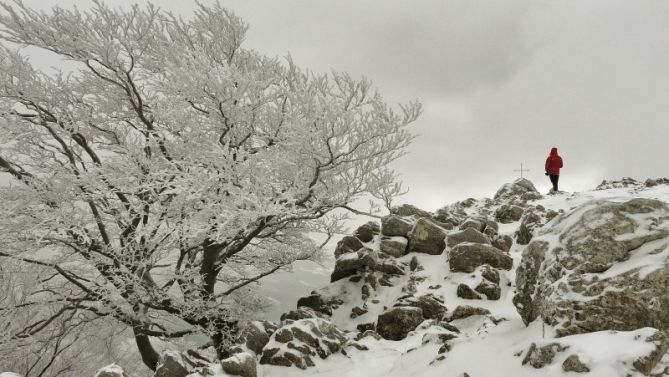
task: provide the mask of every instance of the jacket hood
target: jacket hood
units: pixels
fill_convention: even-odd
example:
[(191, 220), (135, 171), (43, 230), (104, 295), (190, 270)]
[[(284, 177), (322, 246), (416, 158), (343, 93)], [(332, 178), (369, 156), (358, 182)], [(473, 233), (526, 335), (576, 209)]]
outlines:
[(550, 155), (552, 156), (556, 156), (558, 155), (558, 151), (557, 148), (553, 147), (551, 150)]

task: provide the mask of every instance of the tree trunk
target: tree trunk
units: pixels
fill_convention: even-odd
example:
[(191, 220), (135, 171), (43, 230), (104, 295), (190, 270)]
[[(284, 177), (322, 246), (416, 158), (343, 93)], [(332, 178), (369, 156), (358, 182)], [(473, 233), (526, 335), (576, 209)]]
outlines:
[(158, 365), (159, 359), (159, 355), (154, 349), (148, 336), (141, 333), (141, 331), (136, 327), (134, 327), (133, 330), (134, 335), (137, 346), (143, 361), (147, 367), (154, 371), (156, 370)]

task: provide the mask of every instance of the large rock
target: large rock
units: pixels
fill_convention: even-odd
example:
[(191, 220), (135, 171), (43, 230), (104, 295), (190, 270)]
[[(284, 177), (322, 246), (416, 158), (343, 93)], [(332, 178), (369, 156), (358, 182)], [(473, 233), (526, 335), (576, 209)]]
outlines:
[(521, 245), (527, 245), (532, 239), (537, 228), (541, 227), (543, 225), (543, 221), (542, 217), (533, 210), (526, 210), (521, 218), (521, 223), (518, 230), (515, 234), (516, 242)]
[(331, 282), (339, 280), (343, 278), (351, 276), (364, 271), (377, 271), (392, 275), (400, 275), (404, 274), (404, 270), (395, 259), (384, 253), (365, 248), (357, 252), (346, 254), (336, 260), (334, 270), (331, 276)]
[[(268, 342), (272, 333), (276, 330), (277, 326), (271, 322), (265, 321), (253, 321), (248, 323), (248, 324), (241, 333), (238, 341), (245, 344), (247, 348), (251, 350), (257, 354), (261, 353), (263, 348)], [(312, 310), (309, 308), (300, 308), (304, 310)], [(283, 314), (281, 320), (285, 320)]]
[(408, 334), (408, 333), (416, 329), (424, 320), (422, 309), (415, 307), (396, 307), (379, 315), (376, 328), (377, 333), (385, 339), (392, 340), (403, 340)]
[(413, 223), (409, 221), (405, 220), (400, 217), (396, 215), (390, 215), (386, 216), (381, 219), (381, 233), (386, 236), (392, 237), (395, 236), (399, 236), (406, 237), (413, 227)]
[(382, 237), (380, 241), (380, 251), (391, 256), (396, 257), (400, 257), (406, 254), (407, 250), (408, 242), (407, 238), (395, 236), (397, 237)]
[(465, 242), (485, 244), (490, 244), (490, 239), (486, 235), (482, 233), (478, 230), (472, 227), (465, 227), (463, 231), (457, 232), (449, 233), (447, 239), (447, 243), (448, 247), (453, 247), (458, 244)]
[(537, 347), (536, 343), (532, 343), (522, 362), (522, 366), (523, 365), (529, 364), (535, 368), (539, 369), (553, 362), (553, 360), (557, 353), (565, 351), (569, 346), (564, 346), (558, 343), (553, 343), (546, 345), (542, 347)]
[(442, 253), (445, 247), (445, 238), (446, 234), (443, 228), (439, 227), (431, 221), (426, 219), (419, 219), (409, 235), (409, 251), (414, 252), (425, 253), (433, 255), (437, 255)]
[(317, 356), (324, 359), (333, 354), (341, 351), (346, 341), (345, 334), (330, 322), (320, 318), (312, 318), (295, 321), (280, 328), (274, 333), (263, 351), (260, 363), (265, 364), (285, 366), (296, 366), (303, 369), (314, 365), (312, 357)]
[(411, 296), (400, 299), (394, 306), (397, 307), (415, 307), (420, 308), (424, 319), (430, 319), (441, 320), (444, 314), (447, 310), (442, 299), (431, 294), (427, 294), (417, 297)]
[(373, 240), (374, 236), (379, 234), (380, 228), (377, 222), (371, 221), (362, 225), (356, 230), (355, 235), (357, 238), (363, 242), (369, 242)]
[(449, 253), (449, 260), (450, 270), (454, 272), (462, 272), (471, 273), (478, 267), (487, 264), (494, 268), (509, 270), (512, 268), (513, 261), (511, 257), (502, 251), (494, 247), (489, 245), (470, 243), (462, 243), (455, 246)]
[(495, 212), (495, 218), (501, 223), (506, 224), (515, 222), (520, 220), (523, 214), (524, 210), (522, 207), (514, 204), (508, 204), (508, 203), (500, 206)]
[(605, 330), (632, 330), (644, 327), (652, 327), (664, 330), (669, 329), (669, 242), (669, 206), (661, 201), (646, 199), (634, 199), (623, 203), (600, 201), (589, 202), (554, 220), (548, 228), (544, 227), (540, 234), (524, 250), (516, 279), (517, 293), (512, 300), (526, 324), (538, 318), (555, 327), (558, 336)]
[(339, 258), (342, 254), (352, 253), (357, 251), (364, 247), (364, 246), (359, 238), (352, 236), (345, 236), (338, 242), (334, 252), (335, 258)]
[(233, 376), (248, 377), (257, 377), (257, 362), (255, 356), (247, 352), (243, 352), (221, 361), (221, 367), (226, 373)]

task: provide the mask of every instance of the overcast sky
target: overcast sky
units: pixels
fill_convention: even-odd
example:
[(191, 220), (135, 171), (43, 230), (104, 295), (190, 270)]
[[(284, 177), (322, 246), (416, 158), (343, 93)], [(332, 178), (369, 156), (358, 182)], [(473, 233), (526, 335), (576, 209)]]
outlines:
[[(521, 161), (530, 171), (526, 174), (543, 193), (549, 190), (548, 178), (543, 175), (543, 163), (551, 147), (557, 146), (566, 163), (561, 176), (561, 188), (572, 192), (595, 187), (602, 179), (664, 177), (669, 175), (669, 1), (600, 0), (596, 1), (446, 0), (442, 1), (412, 0), (220, 0), (251, 25), (245, 46), (275, 57), (290, 53), (297, 64), (322, 73), (333, 69), (370, 78), (390, 103), (419, 99), (424, 104), (424, 114), (413, 127), (418, 136), (408, 155), (395, 165), (412, 191), (400, 200), (431, 209), (468, 197), (492, 196), (499, 186), (516, 178)], [(75, 4), (85, 8), (91, 2), (79, 0), (25, 0), (30, 5), (46, 9), (55, 3), (66, 7)], [(162, 7), (186, 14), (194, 7), (189, 0), (154, 1)], [(122, 5), (135, 1), (119, 0), (107, 2)]]

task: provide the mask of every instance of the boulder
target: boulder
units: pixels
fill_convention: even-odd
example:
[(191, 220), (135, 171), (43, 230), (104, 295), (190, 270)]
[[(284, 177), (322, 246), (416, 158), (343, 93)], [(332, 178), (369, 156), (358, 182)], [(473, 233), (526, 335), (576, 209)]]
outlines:
[(449, 233), (447, 239), (447, 245), (451, 248), (458, 244), (465, 242), (485, 244), (491, 245), (490, 238), (476, 229), (471, 227), (468, 227), (461, 231), (457, 232)]
[[(111, 364), (102, 368), (97, 371), (94, 377), (129, 377), (124, 371), (121, 367), (116, 364)], [(11, 373), (0, 373), (0, 376), (5, 377), (21, 377), (17, 374)]]
[(588, 366), (582, 362), (577, 354), (573, 354), (568, 356), (563, 363), (562, 366), (563, 371), (567, 372), (586, 373), (591, 372)]
[(396, 257), (400, 257), (406, 254), (408, 241), (405, 237), (382, 237), (380, 241), (380, 251), (391, 256)]
[(403, 205), (391, 208), (390, 213), (394, 215), (403, 216), (413, 216), (419, 218), (430, 218), (432, 217), (430, 213), (426, 211), (420, 209), (412, 205), (407, 204), (403, 204)]
[(459, 226), (459, 230), (464, 230), (470, 228), (472, 228), (480, 232), (484, 229), (485, 225), (484, 226), (485, 223), (479, 220), (470, 218), (466, 220)]
[(463, 306), (458, 306), (453, 312), (450, 316), (449, 321), (452, 321), (465, 318), (476, 315), (490, 315), (490, 311), (487, 309), (465, 305)]
[(366, 243), (372, 241), (375, 235), (379, 234), (380, 230), (378, 223), (374, 222), (369, 222), (362, 225), (355, 231), (355, 236), (361, 241)]
[(490, 220), (486, 220), (484, 226), (483, 233), (490, 237), (497, 235), (499, 230), (499, 226), (497, 222)]
[(475, 289), (475, 291), (484, 295), (485, 295), (488, 300), (499, 300), (501, 296), (501, 289), (498, 284), (493, 283), (483, 280)]
[(400, 217), (396, 215), (389, 215), (381, 218), (381, 233), (386, 236), (390, 237), (399, 236), (406, 237), (413, 227), (413, 223), (409, 221), (405, 220)]
[(511, 248), (513, 245), (513, 240), (511, 236), (507, 235), (501, 236), (502, 235), (497, 235), (491, 238), (491, 245), (505, 252), (509, 252)]
[(497, 284), (499, 284), (500, 280), (500, 276), (498, 270), (497, 270), (493, 268), (488, 265), (484, 265), (481, 270), (481, 273), (482, 277), (490, 282)]
[(420, 308), (424, 319), (430, 319), (441, 320), (444, 314), (447, 310), (442, 299), (437, 297), (432, 294), (427, 294), (417, 297), (411, 296), (400, 299), (394, 306), (397, 307), (408, 307), (408, 306)]
[(644, 327), (654, 327), (662, 330), (669, 329), (669, 219), (669, 207), (664, 202), (648, 199), (635, 199), (622, 203), (599, 201), (589, 202), (557, 218), (525, 248), (516, 276), (517, 293), (512, 300), (527, 325), (538, 318), (555, 328), (558, 336), (605, 330), (632, 330)]
[(522, 365), (530, 364), (533, 367), (538, 369), (552, 363), (557, 353), (567, 350), (568, 346), (563, 346), (558, 343), (552, 343), (542, 347), (537, 347), (536, 343), (532, 343), (525, 357), (522, 362)]
[(494, 247), (489, 245), (469, 243), (462, 243), (455, 246), (449, 253), (449, 260), (450, 270), (454, 272), (462, 272), (471, 273), (478, 267), (486, 264), (494, 268), (509, 270), (512, 268), (513, 261), (512, 258), (502, 251)]
[(272, 336), (263, 350), (260, 363), (265, 364), (285, 366), (294, 366), (303, 369), (314, 365), (312, 357), (317, 356), (324, 359), (333, 354), (341, 351), (346, 341), (344, 333), (327, 320), (319, 318), (310, 318), (296, 321), (279, 328)]
[[(248, 323), (248, 324), (241, 333), (238, 342), (245, 344), (247, 348), (258, 354), (262, 352), (262, 350), (269, 340), (272, 333), (277, 329), (277, 325), (267, 321), (253, 321)], [(313, 312), (310, 308), (302, 308), (304, 311), (309, 310)], [(285, 313), (281, 318), (282, 322), (286, 315)]]
[(303, 318), (298, 318), (303, 314), (310, 314), (305, 311), (299, 311), (301, 307), (309, 308), (316, 312), (322, 313), (328, 315), (332, 314), (331, 302), (319, 294), (312, 294), (309, 296), (299, 298), (297, 302), (298, 312), (294, 313), (295, 318), (300, 319), (305, 319)]
[(176, 351), (167, 351), (161, 355), (154, 377), (186, 377), (190, 372), (187, 363), (182, 354)]
[(361, 241), (357, 237), (351, 236), (345, 236), (338, 242), (334, 252), (336, 259), (343, 255), (348, 253), (352, 253), (357, 251), (364, 247)]
[(481, 296), (476, 293), (472, 288), (465, 284), (459, 284), (457, 288), (457, 296), (464, 299), (476, 300), (480, 300)]
[(257, 377), (257, 364), (255, 356), (246, 352), (242, 352), (221, 361), (222, 368), (227, 374), (235, 376), (246, 377)]
[(648, 187), (653, 187), (659, 185), (669, 185), (669, 178), (658, 178), (656, 179), (647, 179), (644, 183), (645, 186)]
[(396, 307), (379, 315), (376, 328), (377, 333), (385, 339), (392, 340), (403, 340), (408, 334), (408, 333), (416, 329), (424, 320), (422, 309), (414, 307)]
[(524, 210), (521, 206), (516, 205), (512, 204), (502, 204), (495, 212), (495, 218), (501, 223), (506, 224), (515, 222), (520, 220), (523, 214)]
[(610, 181), (604, 180), (594, 190), (602, 190), (618, 188), (638, 187), (642, 186), (641, 182), (629, 177), (624, 177), (619, 180), (614, 180)]
[(433, 255), (438, 255), (442, 253), (445, 247), (445, 242), (444, 240), (446, 235), (444, 229), (436, 225), (432, 221), (425, 219), (419, 219), (409, 235), (409, 251), (414, 252), (425, 253)]

